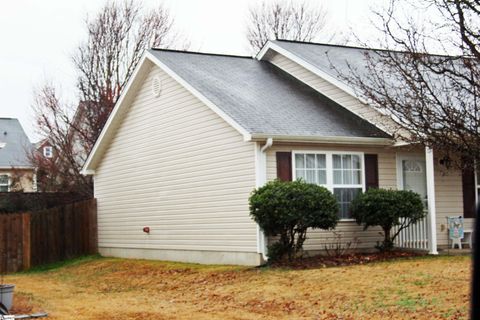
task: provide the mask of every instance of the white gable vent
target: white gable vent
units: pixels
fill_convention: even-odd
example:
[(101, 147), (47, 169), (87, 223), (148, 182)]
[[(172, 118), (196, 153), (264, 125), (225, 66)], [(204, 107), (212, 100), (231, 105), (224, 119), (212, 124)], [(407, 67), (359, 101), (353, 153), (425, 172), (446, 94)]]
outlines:
[(161, 86), (162, 86), (160, 77), (157, 76), (153, 78), (152, 85), (152, 92), (155, 97), (159, 97), (161, 93)]

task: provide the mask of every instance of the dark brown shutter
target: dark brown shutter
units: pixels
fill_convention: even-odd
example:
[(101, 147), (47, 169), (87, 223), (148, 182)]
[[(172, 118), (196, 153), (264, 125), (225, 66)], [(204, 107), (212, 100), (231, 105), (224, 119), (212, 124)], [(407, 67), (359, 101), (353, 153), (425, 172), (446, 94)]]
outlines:
[(291, 152), (277, 152), (276, 154), (277, 172), (277, 177), (279, 180), (286, 181), (292, 181), (292, 156)]
[(476, 190), (474, 172), (473, 168), (465, 168), (462, 172), (462, 184), (463, 196), (464, 218), (475, 218), (475, 206), (476, 198), (475, 194)]
[(365, 169), (366, 189), (374, 188), (378, 188), (379, 186), (378, 165), (378, 158), (377, 154), (366, 154), (364, 155)]

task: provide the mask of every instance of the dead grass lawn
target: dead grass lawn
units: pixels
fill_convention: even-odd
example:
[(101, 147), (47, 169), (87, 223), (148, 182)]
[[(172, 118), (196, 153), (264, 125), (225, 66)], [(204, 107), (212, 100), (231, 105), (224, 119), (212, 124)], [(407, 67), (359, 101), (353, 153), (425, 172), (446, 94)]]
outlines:
[(40, 270), (8, 276), (6, 281), (17, 285), (15, 303), (17, 311), (46, 311), (50, 313), (49, 319), (252, 319), (467, 319), (471, 265), (470, 257), (457, 256), (453, 257), (426, 257), (354, 266), (304, 270), (294, 270), (196, 265), (137, 260), (128, 260), (92, 257), (84, 258), (50, 270)]

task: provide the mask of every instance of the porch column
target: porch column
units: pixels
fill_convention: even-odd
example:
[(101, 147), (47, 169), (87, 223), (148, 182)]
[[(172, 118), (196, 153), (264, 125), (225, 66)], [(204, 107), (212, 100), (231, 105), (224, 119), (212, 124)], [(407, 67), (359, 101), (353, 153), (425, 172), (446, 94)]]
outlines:
[(429, 254), (438, 255), (437, 246), (436, 221), (436, 208), (435, 193), (434, 170), (434, 159), (433, 150), (427, 146), (425, 149), (426, 171), (427, 192), (428, 204), (428, 213), (427, 217), (429, 228), (428, 242), (429, 246)]

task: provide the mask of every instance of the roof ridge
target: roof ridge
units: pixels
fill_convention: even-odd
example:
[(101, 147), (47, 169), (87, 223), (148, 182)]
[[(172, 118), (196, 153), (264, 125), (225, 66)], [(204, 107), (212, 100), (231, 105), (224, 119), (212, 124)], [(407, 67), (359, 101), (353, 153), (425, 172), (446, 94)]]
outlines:
[(192, 54), (206, 55), (215, 56), (220, 56), (238, 58), (240, 58), (255, 59), (251, 56), (246, 56), (230, 54), (216, 53), (192, 51), (185, 50), (171, 49), (153, 48), (153, 47), (148, 50), (159, 51), (173, 52), (177, 53)]
[[(364, 47), (349, 45), (332, 44), (326, 43), (309, 42), (303, 41), (292, 40), (284, 39), (276, 39), (272, 41), (275, 41), (293, 43), (302, 44), (306, 44), (324, 46), (342, 48), (362, 50), (375, 51), (388, 52), (397, 53), (401, 53), (405, 54), (410, 53), (407, 51), (387, 49), (378, 48)], [(468, 58), (468, 56), (458, 55), (438, 54), (425, 52), (420, 54), (423, 54), (433, 56), (454, 58), (463, 57)]]

